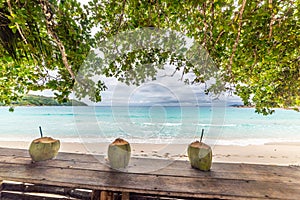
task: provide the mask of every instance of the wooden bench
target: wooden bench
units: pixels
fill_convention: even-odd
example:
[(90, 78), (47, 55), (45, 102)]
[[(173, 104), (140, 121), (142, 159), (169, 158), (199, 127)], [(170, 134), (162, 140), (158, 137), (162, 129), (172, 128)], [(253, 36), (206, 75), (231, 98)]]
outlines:
[[(27, 150), (17, 149), (0, 148), (0, 180), (16, 181), (40, 185), (45, 185), (49, 187), (60, 187), (78, 189), (89, 189), (93, 191), (89, 199), (123, 199), (121, 200), (132, 199), (137, 195), (142, 195), (151, 197), (155, 199), (163, 198), (198, 199), (292, 199), (300, 199), (300, 166), (279, 166), (244, 164), (214, 163), (210, 172), (202, 172), (191, 168), (187, 161), (174, 161), (158, 159), (136, 158), (132, 158), (127, 172), (121, 172), (110, 168), (98, 160), (99, 158), (103, 159), (102, 155), (92, 155), (68, 153), (64, 153), (60, 152), (56, 159), (43, 162), (32, 163)], [(10, 193), (2, 186), (1, 199), (8, 199)], [(157, 165), (166, 166), (153, 172)]]

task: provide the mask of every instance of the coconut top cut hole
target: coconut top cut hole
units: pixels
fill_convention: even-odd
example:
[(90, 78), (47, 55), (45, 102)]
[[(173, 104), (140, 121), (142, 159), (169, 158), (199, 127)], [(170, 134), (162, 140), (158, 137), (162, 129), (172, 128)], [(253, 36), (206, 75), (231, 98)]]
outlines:
[(210, 147), (210, 146), (204, 143), (197, 141), (193, 142), (189, 145), (192, 147), (197, 148), (205, 148), (209, 149)]
[(119, 138), (118, 138), (110, 145), (124, 145), (129, 143), (123, 139)]
[(51, 143), (59, 141), (50, 137), (43, 137), (41, 138), (36, 139), (32, 142), (37, 143)]

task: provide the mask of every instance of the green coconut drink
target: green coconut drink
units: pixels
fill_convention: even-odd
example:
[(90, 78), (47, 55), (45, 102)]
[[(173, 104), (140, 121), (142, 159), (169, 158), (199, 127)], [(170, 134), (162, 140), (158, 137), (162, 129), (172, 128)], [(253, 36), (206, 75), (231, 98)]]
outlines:
[(120, 169), (125, 168), (128, 166), (131, 154), (131, 148), (129, 143), (123, 139), (119, 138), (117, 138), (114, 142), (109, 145), (108, 150), (108, 160), (111, 167), (115, 169)]
[(188, 151), (188, 156), (190, 163), (192, 167), (203, 171), (209, 171), (211, 167), (212, 163), (212, 150), (210, 146), (202, 142), (202, 139), (204, 130), (202, 130), (202, 133), (200, 141), (196, 141), (191, 143), (188, 147), (187, 153)]
[(50, 137), (43, 137), (42, 132), (40, 127), (41, 138), (36, 138), (38, 139), (33, 140), (29, 148), (29, 153), (31, 157), (34, 162), (43, 161), (52, 159), (57, 156), (58, 152), (60, 148), (60, 141), (52, 138)]

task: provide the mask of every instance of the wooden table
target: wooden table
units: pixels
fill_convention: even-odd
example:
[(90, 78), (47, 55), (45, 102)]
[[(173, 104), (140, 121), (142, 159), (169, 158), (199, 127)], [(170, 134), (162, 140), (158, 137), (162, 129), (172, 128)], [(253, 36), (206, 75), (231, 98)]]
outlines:
[[(102, 155), (94, 155), (67, 153), (60, 152), (56, 159), (43, 162), (32, 163), (27, 150), (17, 149), (0, 148), (0, 180), (6, 180), (53, 186), (80, 188), (84, 188), (94, 190), (93, 195), (99, 194), (99, 198), (106, 199), (115, 192), (122, 193), (122, 199), (129, 199), (129, 194), (138, 194), (180, 198), (233, 199), (300, 199), (300, 166), (279, 166), (265, 165), (218, 163), (214, 163), (210, 172), (204, 172), (192, 169), (187, 161), (174, 161), (158, 159), (136, 158), (132, 158), (129, 166), (126, 172), (123, 172), (111, 169), (105, 164), (101, 163), (98, 159), (103, 159)], [(153, 170), (159, 165), (166, 166), (153, 172)]]

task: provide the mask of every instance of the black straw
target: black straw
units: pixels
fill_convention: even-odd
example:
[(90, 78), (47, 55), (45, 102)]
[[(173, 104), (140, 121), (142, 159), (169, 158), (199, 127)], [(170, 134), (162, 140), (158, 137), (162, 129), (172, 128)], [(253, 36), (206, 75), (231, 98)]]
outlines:
[(200, 142), (202, 142), (202, 140), (204, 133), (204, 129), (202, 129), (201, 138), (200, 137)]
[(39, 127), (41, 138), (43, 137), (42, 129), (40, 125)]

